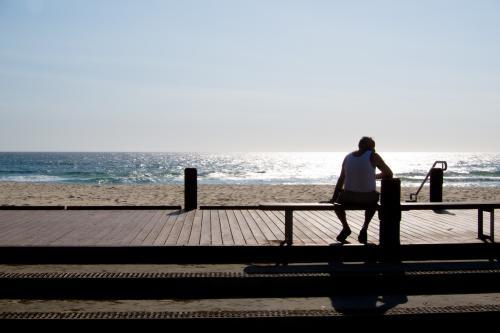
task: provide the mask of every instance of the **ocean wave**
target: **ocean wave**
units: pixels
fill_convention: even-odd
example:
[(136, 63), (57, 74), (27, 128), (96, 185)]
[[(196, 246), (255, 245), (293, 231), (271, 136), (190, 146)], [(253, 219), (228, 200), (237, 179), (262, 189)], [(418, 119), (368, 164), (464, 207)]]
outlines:
[(12, 175), (10, 176), (0, 176), (0, 181), (19, 182), (29, 182), (52, 183), (56, 183), (67, 182), (71, 180), (63, 177), (56, 176), (42, 175), (29, 175), (25, 176), (17, 175), (19, 176)]

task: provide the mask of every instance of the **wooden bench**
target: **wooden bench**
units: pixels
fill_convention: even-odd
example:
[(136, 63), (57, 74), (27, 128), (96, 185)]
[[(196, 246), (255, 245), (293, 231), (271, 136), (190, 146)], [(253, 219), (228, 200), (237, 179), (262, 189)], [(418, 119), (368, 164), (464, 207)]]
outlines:
[(334, 210), (338, 207), (341, 207), (346, 210), (365, 210), (370, 208), (374, 208), (378, 209), (380, 207), (378, 205), (374, 206), (359, 205), (344, 205), (328, 203), (280, 203), (271, 202), (267, 203), (263, 203), (259, 204), (259, 209), (264, 210), (276, 210), (285, 212), (285, 239), (282, 243), (282, 245), (293, 245), (293, 211), (309, 211), (311, 210), (322, 211), (328, 210), (329, 211)]
[[(443, 210), (478, 210), (478, 238), (484, 240), (489, 239), (494, 243), (494, 210), (500, 208), (500, 202), (439, 202), (413, 203), (401, 202), (400, 207), (401, 211), (420, 210), (432, 210), (436, 211)], [(364, 210), (372, 208), (380, 209), (380, 205), (373, 206), (359, 205), (343, 205), (328, 203), (280, 203), (271, 202), (259, 204), (259, 209), (266, 210), (276, 210), (285, 212), (285, 239), (281, 245), (293, 245), (293, 212), (298, 211), (317, 210), (321, 211), (328, 210), (334, 210), (338, 207), (347, 210)], [(490, 234), (485, 236), (483, 229), (484, 212), (490, 213)]]

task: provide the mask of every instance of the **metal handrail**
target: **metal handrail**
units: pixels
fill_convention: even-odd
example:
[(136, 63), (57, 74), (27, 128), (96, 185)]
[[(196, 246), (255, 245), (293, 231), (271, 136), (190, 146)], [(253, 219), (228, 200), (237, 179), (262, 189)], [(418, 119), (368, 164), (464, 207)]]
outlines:
[(430, 175), (431, 171), (437, 164), (441, 164), (441, 169), (442, 167), (443, 171), (447, 170), (447, 162), (445, 161), (435, 161), (431, 168), (428, 172), (425, 178), (416, 192), (410, 194), (410, 200), (409, 198), (408, 202), (415, 202), (417, 201), (417, 197), (419, 193), (423, 187)]

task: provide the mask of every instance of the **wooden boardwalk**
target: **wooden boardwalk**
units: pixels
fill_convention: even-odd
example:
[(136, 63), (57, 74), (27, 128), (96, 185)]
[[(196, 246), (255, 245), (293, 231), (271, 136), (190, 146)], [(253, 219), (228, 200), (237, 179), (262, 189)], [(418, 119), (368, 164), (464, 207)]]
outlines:
[[(265, 211), (253, 209), (209, 210), (195, 210), (188, 212), (176, 210), (0, 210), (0, 246), (186, 246), (209, 245), (278, 245), (284, 238), (284, 213), (280, 211)], [(431, 211), (415, 211), (403, 212), (401, 224), (401, 244), (466, 243), (477, 243), (482, 241), (477, 239), (477, 210), (455, 210), (440, 215)], [(342, 228), (333, 211), (299, 211), (294, 213), (294, 245), (325, 245), (337, 243), (335, 238)], [(363, 211), (348, 211), (348, 220), (353, 231), (347, 241), (357, 244), (357, 235), (363, 221)], [(379, 222), (376, 216), (369, 227), (368, 242), (378, 243)], [(489, 223), (485, 223), (485, 232), (489, 234)], [(496, 227), (495, 233), (499, 234), (500, 229)]]

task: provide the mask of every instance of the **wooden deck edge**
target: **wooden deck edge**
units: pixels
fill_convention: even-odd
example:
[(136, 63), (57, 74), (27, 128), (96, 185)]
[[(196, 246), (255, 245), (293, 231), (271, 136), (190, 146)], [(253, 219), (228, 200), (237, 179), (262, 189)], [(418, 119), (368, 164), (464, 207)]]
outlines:
[(160, 205), (154, 206), (156, 205), (142, 206), (114, 206), (110, 205), (108, 206), (66, 206), (66, 210), (181, 210), (183, 206), (177, 205)]
[[(0, 246), (0, 263), (7, 264), (54, 264), (58, 263), (71, 264), (156, 264), (180, 264), (198, 264), (278, 262), (350, 262), (386, 260), (389, 255), (393, 261), (396, 253), (391, 250), (385, 249), (375, 245), (336, 245), (332, 246), (115, 246)], [(500, 243), (480, 243), (478, 244), (435, 244), (401, 245), (396, 260), (408, 261), (417, 260), (468, 260), (479, 259), (500, 260)]]
[(199, 209), (204, 210), (254, 210), (261, 209), (259, 205), (203, 205), (199, 207)]
[(7, 205), (3, 205), (5, 206), (0, 206), (0, 210), (65, 210), (66, 206), (27, 206)]
[(73, 205), (67, 206), (14, 206), (7, 205), (5, 206), (0, 206), (0, 210), (181, 210), (183, 206), (177, 205), (163, 205), (153, 206), (155, 205), (147, 206), (120, 206), (104, 205), (92, 206), (88, 205), (84, 206)]

